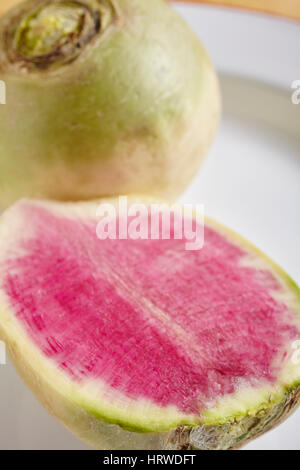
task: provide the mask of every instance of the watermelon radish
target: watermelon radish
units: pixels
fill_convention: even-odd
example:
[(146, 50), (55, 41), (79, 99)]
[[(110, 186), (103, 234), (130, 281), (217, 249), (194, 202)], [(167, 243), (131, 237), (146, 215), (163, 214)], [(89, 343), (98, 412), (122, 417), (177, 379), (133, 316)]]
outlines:
[[(277, 266), (242, 238), (211, 220), (205, 220), (205, 243), (201, 250), (186, 250), (185, 239), (176, 239), (173, 222), (170, 239), (99, 239), (96, 233), (99, 220), (94, 203), (60, 203), (23, 200), (6, 211), (0, 220), (0, 331), (11, 358), (24, 380), (46, 408), (80, 438), (94, 448), (103, 449), (230, 449), (239, 447), (282, 421), (297, 404), (300, 392), (300, 364), (294, 359), (295, 347), (300, 336), (300, 291), (290, 278)], [(124, 214), (120, 212), (116, 221), (120, 224)], [(117, 200), (107, 200), (113, 204), (117, 207)]]

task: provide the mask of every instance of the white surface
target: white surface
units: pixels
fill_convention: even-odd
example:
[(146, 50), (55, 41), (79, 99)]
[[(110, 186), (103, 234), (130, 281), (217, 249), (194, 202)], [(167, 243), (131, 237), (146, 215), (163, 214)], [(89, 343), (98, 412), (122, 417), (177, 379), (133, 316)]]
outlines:
[[(205, 42), (222, 74), (221, 80), (224, 98), (224, 117), (217, 139), (200, 173), (182, 199), (185, 203), (205, 203), (206, 212), (238, 231), (261, 248), (283, 266), (300, 285), (300, 260), (299, 251), (300, 229), (299, 205), (300, 201), (300, 106), (292, 105), (290, 85), (293, 80), (300, 79), (299, 48), (300, 26), (290, 22), (237, 12), (197, 6), (177, 6)], [(0, 449), (85, 449), (83, 445), (50, 416), (43, 409), (21, 382), (11, 365), (0, 366)], [(300, 412), (297, 412), (281, 426), (250, 444), (248, 449), (300, 449)], [(271, 84), (283, 87), (276, 88)]]

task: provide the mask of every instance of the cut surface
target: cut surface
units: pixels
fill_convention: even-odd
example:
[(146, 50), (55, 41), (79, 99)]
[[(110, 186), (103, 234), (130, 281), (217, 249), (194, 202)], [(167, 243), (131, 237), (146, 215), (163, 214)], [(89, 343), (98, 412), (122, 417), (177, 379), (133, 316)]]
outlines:
[(300, 378), (299, 365), (292, 361), (293, 345), (299, 337), (299, 295), (296, 287), (280, 270), (244, 241), (213, 222), (206, 220), (204, 248), (196, 251), (186, 251), (186, 239), (176, 240), (171, 229), (171, 239), (150, 240), (100, 240), (95, 233), (99, 222), (93, 204), (69, 205), (23, 201), (5, 213), (0, 228), (1, 251), (0, 260), (0, 302), (5, 315), (0, 314), (5, 337), (12, 340), (17, 330), (28, 354), (36, 354), (40, 373), (46, 375), (52, 370), (61, 393), (68, 394), (89, 412), (106, 421), (117, 423), (129, 430), (164, 432), (179, 425), (216, 424), (254, 412), (281, 399), (286, 391), (296, 386)]
[(198, 37), (174, 9), (164, 0), (27, 0), (0, 18), (0, 78), (6, 85), (8, 99), (5, 106), (0, 106), (0, 210), (5, 209), (22, 197), (66, 201), (85, 201), (122, 194), (149, 194), (172, 201), (183, 191), (197, 172), (212, 141), (219, 120), (221, 103), (218, 79), (207, 54)]

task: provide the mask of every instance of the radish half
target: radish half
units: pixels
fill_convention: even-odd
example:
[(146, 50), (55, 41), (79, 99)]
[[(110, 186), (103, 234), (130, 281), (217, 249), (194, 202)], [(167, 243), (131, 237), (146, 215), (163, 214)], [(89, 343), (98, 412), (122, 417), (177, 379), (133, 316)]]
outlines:
[[(82, 440), (97, 449), (229, 449), (238, 447), (274, 426), (288, 415), (299, 401), (300, 363), (297, 348), (300, 331), (300, 291), (291, 279), (276, 265), (242, 238), (211, 220), (206, 218), (204, 228), (205, 240), (202, 249), (186, 250), (187, 238), (175, 239), (175, 228), (179, 215), (174, 213), (168, 240), (160, 225), (160, 239), (99, 239), (99, 208), (96, 203), (58, 203), (23, 200), (5, 212), (0, 221), (0, 333), (20, 374), (45, 407)], [(117, 210), (119, 201), (115, 199), (102, 201), (102, 208), (110, 203)], [(123, 222), (124, 213), (118, 213), (117, 227)], [(195, 229), (198, 224), (195, 213), (193, 223)], [(161, 215), (169, 209), (162, 206)], [(183, 224), (192, 216), (186, 214)], [(137, 202), (131, 198), (130, 207)], [(145, 202), (150, 209), (150, 199)]]

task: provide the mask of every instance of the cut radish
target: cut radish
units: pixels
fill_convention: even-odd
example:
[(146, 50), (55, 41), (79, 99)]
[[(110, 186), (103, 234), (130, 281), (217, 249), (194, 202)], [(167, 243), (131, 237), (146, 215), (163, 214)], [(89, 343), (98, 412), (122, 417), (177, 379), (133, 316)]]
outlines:
[[(25, 381), (48, 410), (84, 441), (98, 449), (222, 449), (235, 448), (274, 426), (288, 414), (298, 401), (300, 378), (300, 362), (294, 354), (300, 335), (300, 293), (298, 288), (283, 271), (242, 238), (211, 220), (205, 220), (205, 243), (201, 250), (186, 250), (186, 238), (176, 239), (175, 230), (178, 215), (174, 215), (169, 239), (165, 237), (161, 226), (159, 239), (99, 239), (97, 232), (99, 221), (95, 203), (67, 204), (22, 200), (3, 214), (0, 224), (0, 331), (13, 361)], [(122, 223), (123, 213), (118, 215), (117, 226)], [(117, 208), (117, 200), (107, 200), (112, 204)]]

